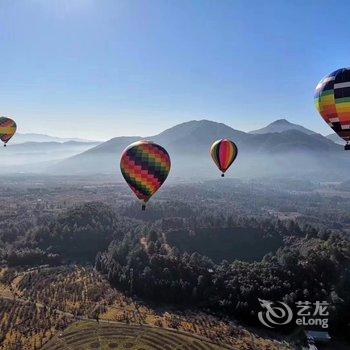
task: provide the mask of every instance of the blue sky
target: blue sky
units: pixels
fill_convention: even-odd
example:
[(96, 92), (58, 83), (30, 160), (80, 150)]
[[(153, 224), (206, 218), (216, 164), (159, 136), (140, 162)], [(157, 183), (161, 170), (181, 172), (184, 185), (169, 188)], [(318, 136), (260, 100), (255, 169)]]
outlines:
[(331, 132), (314, 109), (313, 100), (314, 87), (322, 77), (335, 69), (349, 65), (350, 55), (349, 2), (340, 0), (294, 1), (164, 0), (0, 0), (0, 114), (13, 115), (18, 122), (20, 132), (40, 132), (61, 136), (105, 139), (120, 135), (151, 135), (178, 123), (194, 119), (208, 119), (223, 122), (237, 129), (248, 130), (258, 128), (278, 118), (285, 118), (323, 133)]

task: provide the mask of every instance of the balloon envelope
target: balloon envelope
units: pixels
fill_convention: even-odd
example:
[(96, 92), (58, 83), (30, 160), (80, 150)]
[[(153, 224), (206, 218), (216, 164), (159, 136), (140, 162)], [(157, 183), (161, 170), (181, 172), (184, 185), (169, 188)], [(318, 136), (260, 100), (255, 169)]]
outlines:
[(322, 117), (333, 130), (348, 143), (350, 140), (350, 68), (342, 68), (328, 75), (320, 81), (316, 88), (315, 97), (315, 104), (317, 109)]
[(0, 137), (1, 141), (5, 144), (8, 142), (15, 133), (17, 128), (15, 121), (10, 118), (6, 117), (0, 117)]
[(140, 200), (146, 203), (155, 192), (159, 189), (166, 179), (170, 171), (171, 163), (169, 155), (165, 149), (159, 145), (147, 140), (142, 140), (129, 145), (123, 152), (120, 163), (121, 172), (124, 178), (132, 190)]
[(222, 139), (214, 142), (212, 145), (210, 150), (211, 156), (218, 168), (224, 173), (229, 168), (236, 158), (238, 154), (238, 149), (234, 142), (228, 139)]

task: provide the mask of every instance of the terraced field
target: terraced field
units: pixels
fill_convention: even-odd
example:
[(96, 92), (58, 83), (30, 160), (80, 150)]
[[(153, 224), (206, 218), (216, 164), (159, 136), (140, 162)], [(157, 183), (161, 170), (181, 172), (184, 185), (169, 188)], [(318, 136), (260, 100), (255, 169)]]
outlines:
[(80, 322), (74, 324), (66, 329), (63, 333), (57, 335), (49, 342), (43, 346), (42, 350), (216, 350), (229, 349), (231, 348), (216, 345), (185, 334), (153, 327), (129, 325), (113, 323)]

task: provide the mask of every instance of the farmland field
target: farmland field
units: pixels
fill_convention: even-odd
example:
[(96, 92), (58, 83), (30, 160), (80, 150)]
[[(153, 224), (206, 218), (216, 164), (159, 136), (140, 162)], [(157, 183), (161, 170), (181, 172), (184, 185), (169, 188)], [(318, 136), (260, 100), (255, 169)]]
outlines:
[(137, 350), (207, 350), (229, 349), (231, 348), (216, 345), (183, 333), (153, 327), (129, 325), (114, 323), (80, 322), (74, 324), (55, 337), (41, 349), (46, 350), (99, 350), (120, 350), (124, 349)]

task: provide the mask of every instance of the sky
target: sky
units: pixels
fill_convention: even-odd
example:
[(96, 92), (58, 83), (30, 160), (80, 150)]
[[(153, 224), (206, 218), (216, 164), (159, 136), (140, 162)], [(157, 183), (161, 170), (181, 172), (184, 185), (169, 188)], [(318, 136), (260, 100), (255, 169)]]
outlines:
[(176, 124), (195, 119), (208, 119), (224, 123), (236, 129), (246, 131), (262, 127), (276, 119), (284, 118), (324, 134), (332, 132), (315, 110), (313, 100), (314, 88), (323, 76), (339, 68), (350, 66), (350, 50), (349, 1), (336, 0), (251, 1), (230, 0), (0, 0), (0, 114), (14, 117), (18, 125), (18, 133), (36, 132), (60, 136), (103, 140), (122, 135), (153, 135)]

